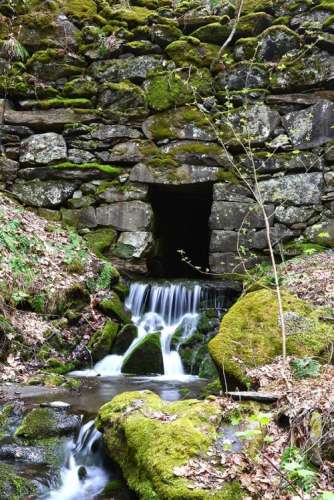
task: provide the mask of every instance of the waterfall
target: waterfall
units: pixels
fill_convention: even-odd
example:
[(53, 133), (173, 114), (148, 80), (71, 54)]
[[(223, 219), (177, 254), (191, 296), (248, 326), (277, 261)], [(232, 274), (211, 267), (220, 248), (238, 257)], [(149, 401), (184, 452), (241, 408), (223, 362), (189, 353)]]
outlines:
[(179, 378), (184, 375), (184, 371), (181, 358), (177, 350), (171, 348), (172, 338), (178, 328), (182, 329), (182, 340), (190, 337), (197, 327), (199, 316), (198, 312), (202, 287), (198, 285), (187, 286), (182, 284), (159, 284), (133, 283), (130, 287), (129, 294), (125, 302), (125, 307), (132, 313), (132, 322), (137, 326), (138, 334), (126, 351), (123, 355), (108, 355), (94, 366), (94, 370), (87, 370), (80, 373), (89, 376), (95, 375), (110, 376), (120, 375), (124, 359), (131, 354), (141, 340), (150, 333), (160, 332), (161, 346), (165, 376), (171, 378)]
[(42, 497), (46, 500), (90, 500), (100, 493), (107, 484), (109, 477), (103, 466), (100, 451), (101, 439), (101, 434), (94, 426), (94, 422), (92, 419), (81, 427), (77, 440), (71, 440), (67, 443), (66, 464), (61, 468), (60, 481), (48, 494)]

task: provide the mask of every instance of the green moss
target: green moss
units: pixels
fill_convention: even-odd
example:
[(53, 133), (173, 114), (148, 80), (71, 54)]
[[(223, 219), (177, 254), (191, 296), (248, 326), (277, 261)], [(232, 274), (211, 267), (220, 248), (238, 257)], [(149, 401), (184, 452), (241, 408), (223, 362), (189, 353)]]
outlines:
[[(56, 358), (49, 358), (47, 361), (47, 368), (55, 374), (59, 374), (62, 375), (74, 370), (76, 367), (76, 363), (72, 362), (64, 362)], [(62, 383), (64, 383), (61, 378)]]
[[(38, 373), (28, 379), (27, 384), (30, 385), (41, 385), (49, 387), (62, 387), (70, 389), (78, 389), (81, 385), (81, 380), (64, 376), (59, 373)], [(74, 369), (77, 365), (70, 363), (62, 365), (68, 368), (71, 364)]]
[(82, 169), (85, 170), (95, 169), (107, 174), (114, 176), (116, 176), (120, 174), (122, 170), (118, 167), (115, 167), (110, 165), (102, 164), (94, 162), (90, 163), (85, 163), (77, 164), (69, 162), (65, 162), (63, 163), (59, 163), (53, 166), (53, 168), (63, 170), (69, 169), (78, 170)]
[(130, 321), (130, 317), (129, 313), (125, 311), (124, 306), (121, 300), (117, 294), (113, 292), (112, 297), (108, 299), (103, 299), (99, 304), (99, 308), (107, 315), (113, 318), (120, 320), (122, 322), (127, 323)]
[(111, 228), (103, 228), (91, 231), (84, 236), (88, 246), (99, 258), (104, 258), (104, 254), (116, 240), (118, 234)]
[(180, 67), (188, 67), (191, 65), (202, 67), (210, 67), (211, 63), (217, 58), (219, 51), (219, 47), (215, 45), (206, 43), (202, 43), (197, 39), (193, 37), (184, 37), (181, 39), (173, 42), (167, 46), (165, 50), (170, 58)]
[(15, 433), (16, 437), (30, 438), (34, 439), (48, 437), (53, 435), (56, 429), (55, 414), (53, 410), (49, 408), (35, 408), (27, 414), (20, 425), (17, 429)]
[(29, 107), (38, 109), (42, 109), (46, 110), (52, 108), (91, 108), (92, 104), (89, 99), (81, 98), (72, 98), (74, 99), (66, 98), (54, 98), (50, 99), (38, 100), (33, 100), (29, 101)]
[(273, 0), (245, 0), (242, 11), (243, 14), (247, 14), (255, 12), (264, 11), (271, 11), (273, 7), (274, 3)]
[[(275, 292), (269, 289), (264, 289), (247, 294), (241, 298), (237, 302), (224, 317), (218, 335), (209, 342), (209, 351), (221, 373), (224, 371), (227, 377), (244, 384), (248, 382), (246, 371), (257, 366), (269, 363), (282, 352), (278, 315), (277, 298)], [(320, 320), (321, 312), (284, 290), (283, 295), (283, 303), (286, 320), (287, 338), (287, 352), (300, 357), (311, 356), (322, 357), (334, 338), (334, 331), (333, 327)]]
[(230, 33), (231, 27), (228, 25), (223, 26), (220, 22), (216, 22), (214, 23), (208, 24), (199, 28), (190, 35), (197, 38), (203, 42), (218, 44), (222, 44), (226, 40)]
[(0, 464), (0, 498), (4, 499), (17, 500), (21, 500), (37, 494), (37, 490), (35, 485), (31, 480), (21, 477), (15, 474), (14, 469), (12, 465), (4, 464)]
[[(104, 437), (111, 457), (118, 462), (129, 485), (139, 496), (143, 500), (171, 499), (176, 500), (201, 499), (240, 500), (242, 496), (240, 486), (236, 483), (225, 484), (221, 490), (214, 492), (198, 488), (189, 488), (190, 483), (185, 479), (174, 475), (174, 468), (187, 464), (188, 460), (204, 456), (216, 438), (216, 431), (220, 421), (221, 410), (216, 402), (190, 400), (173, 403), (164, 402), (149, 390), (139, 392), (123, 393), (101, 408), (97, 420), (97, 427), (104, 432)], [(149, 415), (155, 413), (161, 413), (172, 416), (175, 420), (164, 422)]]
[(142, 339), (138, 343), (134, 349), (123, 361), (122, 370), (123, 373), (140, 375), (157, 374), (163, 374), (163, 361), (161, 349), (160, 333), (152, 333), (147, 335)]
[(258, 45), (258, 41), (256, 37), (248, 37), (244, 38), (239, 38), (235, 44), (235, 50), (238, 55), (237, 59), (240, 60), (249, 60), (253, 59)]
[(156, 16), (155, 12), (144, 7), (135, 6), (131, 6), (131, 8), (116, 8), (112, 9), (112, 17), (121, 21), (125, 21), (130, 27), (138, 25), (145, 24), (149, 21), (149, 19)]
[(111, 353), (112, 346), (117, 334), (119, 326), (118, 324), (111, 320), (108, 320), (102, 329), (95, 332), (88, 343), (88, 347), (91, 352), (94, 361), (98, 361), (107, 355)]

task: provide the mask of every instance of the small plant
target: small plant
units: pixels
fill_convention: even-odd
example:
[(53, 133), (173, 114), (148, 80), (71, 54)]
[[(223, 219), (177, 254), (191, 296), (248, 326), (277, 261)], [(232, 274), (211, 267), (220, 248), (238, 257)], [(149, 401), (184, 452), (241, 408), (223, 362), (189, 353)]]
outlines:
[(105, 289), (109, 289), (115, 280), (115, 269), (112, 265), (111, 263), (105, 263), (103, 267), (99, 277), (96, 284), (96, 289), (98, 290)]
[(320, 375), (321, 366), (319, 362), (309, 357), (304, 357), (306, 358), (296, 359), (290, 362), (290, 366), (291, 366), (294, 377), (298, 379), (310, 378), (314, 378)]
[(305, 492), (309, 492), (314, 484), (316, 477), (316, 473), (311, 466), (305, 457), (298, 448), (293, 447), (289, 447), (284, 450), (281, 461), (281, 469), (286, 473), (288, 481), (291, 481)]
[(5, 40), (2, 46), (1, 53), (4, 58), (10, 61), (23, 61), (23, 62), (29, 58), (29, 53), (21, 43), (15, 38), (12, 33), (7, 40)]

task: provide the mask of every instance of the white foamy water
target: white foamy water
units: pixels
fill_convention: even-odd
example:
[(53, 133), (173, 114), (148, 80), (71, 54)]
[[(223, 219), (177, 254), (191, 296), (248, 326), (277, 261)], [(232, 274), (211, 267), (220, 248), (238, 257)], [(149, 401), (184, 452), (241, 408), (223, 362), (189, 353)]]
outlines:
[(125, 306), (132, 314), (132, 321), (137, 327), (139, 333), (123, 355), (109, 355), (97, 363), (92, 370), (85, 370), (73, 373), (77, 375), (86, 376), (116, 376), (121, 374), (123, 362), (133, 351), (140, 342), (148, 335), (155, 332), (160, 332), (161, 346), (164, 370), (164, 378), (179, 379), (185, 378), (181, 357), (175, 348), (170, 348), (173, 336), (178, 328), (182, 329), (182, 341), (191, 336), (196, 329), (199, 317), (198, 311), (201, 292), (201, 288), (198, 284), (191, 287), (180, 284), (173, 284), (161, 285), (155, 284), (133, 283), (130, 288), (129, 294), (125, 302)]
[(65, 464), (61, 470), (60, 480), (59, 484), (50, 491), (47, 495), (42, 497), (46, 500), (91, 500), (101, 493), (106, 485), (109, 479), (108, 475), (102, 465), (98, 446), (101, 435), (101, 433), (95, 429), (93, 419), (82, 426), (78, 437), (76, 441), (71, 440), (67, 446), (67, 456)]

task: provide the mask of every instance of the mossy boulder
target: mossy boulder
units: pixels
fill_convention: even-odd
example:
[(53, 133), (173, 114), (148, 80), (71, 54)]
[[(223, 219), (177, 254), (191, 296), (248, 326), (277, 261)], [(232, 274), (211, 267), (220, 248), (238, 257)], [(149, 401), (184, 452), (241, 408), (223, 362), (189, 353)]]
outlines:
[[(269, 289), (263, 289), (249, 293), (240, 298), (224, 317), (218, 335), (209, 342), (209, 351), (221, 375), (224, 373), (234, 383), (245, 385), (249, 382), (247, 375), (247, 370), (269, 363), (282, 352), (282, 345), (278, 314), (277, 299), (275, 292)], [(309, 356), (318, 358), (325, 361), (327, 351), (334, 339), (334, 327), (321, 319), (321, 310), (317, 309), (301, 300), (287, 291), (283, 291), (283, 303), (287, 335), (287, 354), (302, 357)]]
[(36, 495), (37, 491), (36, 487), (32, 481), (16, 474), (13, 466), (11, 465), (1, 463), (0, 466), (0, 498), (5, 499), (16, 500), (20, 500), (24, 498), (30, 498)]
[(108, 316), (117, 320), (125, 323), (129, 323), (130, 319), (130, 315), (126, 310), (125, 312), (124, 306), (121, 300), (117, 294), (114, 291), (109, 298), (104, 299), (99, 302), (98, 307)]
[(167, 46), (165, 50), (168, 55), (175, 63), (178, 67), (188, 67), (192, 65), (200, 67), (210, 67), (211, 63), (217, 58), (219, 52), (219, 48), (217, 45), (206, 43), (202, 43), (198, 38), (192, 37), (184, 37), (181, 39), (173, 42)]
[(80, 425), (81, 420), (80, 416), (70, 415), (64, 410), (57, 410), (50, 408), (35, 408), (26, 415), (15, 433), (16, 436), (30, 440), (34, 440), (57, 436), (65, 435), (76, 431)]
[(123, 355), (136, 337), (137, 339), (137, 327), (133, 324), (127, 324), (119, 331), (113, 344), (112, 349), (112, 354)]
[(102, 329), (95, 332), (88, 343), (88, 347), (91, 352), (92, 357), (95, 362), (100, 360), (111, 352), (112, 345), (116, 337), (119, 326), (118, 324), (111, 320), (108, 320)]
[[(59, 373), (52, 372), (50, 373), (38, 373), (30, 377), (27, 381), (27, 385), (41, 385), (49, 387), (63, 387), (67, 389), (78, 389), (81, 385), (81, 381), (78, 379), (70, 377), (67, 377)], [(70, 369), (72, 370), (76, 367), (74, 363)], [(69, 367), (70, 363), (66, 366)]]
[(203, 401), (191, 400), (168, 403), (163, 401), (156, 395), (148, 390), (139, 392), (123, 393), (101, 408), (96, 421), (98, 429), (102, 431), (109, 454), (120, 466), (131, 489), (135, 491), (141, 500), (198, 499), (240, 500), (242, 496), (238, 483), (228, 483), (219, 490), (213, 491), (193, 487), (187, 479), (174, 475), (174, 469), (187, 464), (190, 459), (202, 458), (214, 442), (221, 417), (221, 411), (216, 401)]
[(162, 355), (161, 350), (160, 333), (151, 333), (142, 338), (128, 356), (124, 359), (122, 367), (122, 372), (125, 373), (140, 375), (157, 374), (161, 374), (164, 372)]

